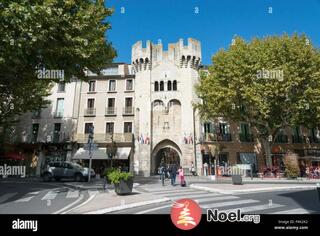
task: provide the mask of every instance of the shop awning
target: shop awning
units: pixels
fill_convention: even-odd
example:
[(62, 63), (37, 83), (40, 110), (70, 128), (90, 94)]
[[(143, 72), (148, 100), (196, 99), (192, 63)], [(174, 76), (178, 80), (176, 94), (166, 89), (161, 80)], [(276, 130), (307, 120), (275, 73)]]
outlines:
[[(124, 160), (128, 159), (131, 151), (131, 147), (119, 147), (118, 149), (117, 147), (117, 152), (114, 158), (112, 159), (120, 159)], [(106, 148), (98, 148), (97, 150), (93, 151), (92, 158), (92, 159), (97, 160), (108, 160), (108, 158), (106, 152)], [(89, 152), (88, 150), (84, 150), (84, 148), (79, 148), (72, 158), (73, 159), (89, 159)]]
[(0, 158), (12, 160), (24, 160), (25, 158), (22, 154), (16, 153), (3, 153), (5, 154), (0, 154)]
[(308, 159), (314, 161), (320, 161), (320, 157), (314, 156), (305, 156), (301, 157), (298, 157), (298, 159)]

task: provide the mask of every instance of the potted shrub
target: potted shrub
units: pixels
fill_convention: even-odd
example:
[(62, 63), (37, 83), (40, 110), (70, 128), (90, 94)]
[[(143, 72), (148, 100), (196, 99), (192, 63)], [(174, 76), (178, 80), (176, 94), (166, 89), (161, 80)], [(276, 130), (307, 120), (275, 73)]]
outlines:
[(131, 173), (127, 172), (123, 172), (119, 170), (115, 169), (108, 173), (108, 179), (113, 185), (114, 183), (115, 191), (118, 195), (130, 194), (132, 192), (133, 186), (133, 176)]
[(108, 179), (108, 175), (112, 172), (116, 170), (115, 168), (108, 168), (104, 171), (104, 175), (106, 179), (106, 182), (109, 184), (111, 184), (111, 182), (109, 178)]
[(300, 171), (298, 163), (298, 158), (297, 154), (293, 153), (289, 152), (291, 153), (287, 153), (284, 158), (285, 172), (286, 177), (290, 179), (296, 179), (299, 175)]

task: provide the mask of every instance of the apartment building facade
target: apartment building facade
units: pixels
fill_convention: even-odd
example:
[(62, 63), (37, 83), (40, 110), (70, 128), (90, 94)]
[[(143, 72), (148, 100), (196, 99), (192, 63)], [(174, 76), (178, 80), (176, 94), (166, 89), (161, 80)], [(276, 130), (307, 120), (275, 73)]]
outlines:
[[(94, 127), (93, 143), (97, 144), (97, 149), (93, 151), (93, 168), (100, 173), (107, 167), (114, 166), (121, 166), (126, 170), (130, 170), (130, 165), (134, 150), (133, 140), (134, 124), (134, 111), (135, 93), (134, 76), (130, 65), (120, 63), (116, 63), (105, 67), (99, 75), (89, 72), (87, 74), (88, 81), (79, 81), (77, 85), (77, 91), (75, 105), (75, 112), (78, 116), (75, 134), (75, 140), (79, 147), (72, 160), (81, 160), (87, 162), (89, 158), (89, 152), (86, 148), (91, 127)], [(107, 149), (113, 142), (117, 151), (114, 156), (108, 156)]]
[(75, 126), (77, 118), (73, 112), (77, 80), (73, 79), (68, 83), (54, 83), (51, 89), (51, 95), (46, 98), (51, 103), (45, 108), (24, 114), (20, 117), (20, 121), (16, 126), (11, 129), (7, 138), (8, 147), (14, 154), (21, 154), (26, 161), (28, 168), (31, 167), (29, 171), (30, 175), (40, 175), (40, 169), (45, 166), (47, 162), (70, 160), (76, 148), (73, 137), (76, 126)]

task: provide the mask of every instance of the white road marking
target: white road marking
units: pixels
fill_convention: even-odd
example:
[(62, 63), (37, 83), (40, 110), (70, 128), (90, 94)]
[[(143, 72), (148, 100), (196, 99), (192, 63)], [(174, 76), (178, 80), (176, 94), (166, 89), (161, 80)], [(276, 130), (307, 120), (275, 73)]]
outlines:
[(247, 207), (239, 208), (230, 209), (226, 210), (226, 212), (235, 211), (238, 209), (240, 209), (241, 213), (256, 211), (259, 211), (271, 209), (282, 207), (285, 205), (276, 204), (272, 204), (271, 206), (268, 204), (262, 204), (264, 205), (259, 205), (251, 206)]
[(66, 198), (78, 198), (79, 196), (79, 190), (73, 190), (75, 191), (69, 190), (67, 194)]
[(98, 190), (90, 190), (88, 191), (89, 195), (90, 196), (96, 195), (100, 192)]
[(19, 199), (14, 202), (18, 202), (16, 203), (20, 202), (27, 202), (31, 200), (34, 196), (30, 196), (32, 197), (27, 197)]
[(295, 209), (287, 210), (270, 213), (273, 214), (310, 214), (311, 212), (303, 208), (297, 208)]
[(158, 210), (171, 207), (171, 203), (170, 205), (167, 205), (163, 206), (150, 209), (142, 211), (135, 213), (136, 214), (143, 214)]
[(55, 199), (58, 193), (51, 191), (50, 191), (40, 200), (51, 200)]
[(220, 207), (229, 206), (245, 204), (252, 203), (260, 202), (257, 200), (250, 199), (246, 200), (231, 201), (225, 202), (213, 203), (211, 204), (201, 205), (201, 207), (206, 209), (211, 208)]
[[(83, 199), (83, 194), (81, 194), (79, 198), (73, 202), (59, 210), (53, 213), (54, 214), (64, 214), (70, 211), (71, 210), (66, 211), (66, 210), (74, 205)], [(64, 212), (65, 211), (67, 212)]]
[(13, 192), (15, 193), (7, 193), (1, 196), (0, 199), (0, 203), (7, 201), (7, 200), (16, 195), (17, 195), (17, 192)]

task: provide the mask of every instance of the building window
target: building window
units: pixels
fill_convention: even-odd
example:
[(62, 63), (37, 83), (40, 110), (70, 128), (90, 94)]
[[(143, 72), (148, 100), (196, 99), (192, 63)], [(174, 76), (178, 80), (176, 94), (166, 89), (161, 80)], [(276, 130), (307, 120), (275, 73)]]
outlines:
[(65, 92), (65, 83), (64, 82), (60, 82), (59, 84), (58, 82), (58, 91), (56, 92)]
[(93, 123), (85, 123), (85, 131), (84, 129), (85, 134), (89, 134), (91, 130), (91, 127), (93, 127)]
[(133, 80), (132, 79), (128, 79), (127, 81), (126, 79), (126, 91), (132, 91), (133, 89)]
[(64, 107), (64, 98), (58, 98), (57, 100), (56, 109), (55, 116), (56, 118), (60, 118), (63, 117)]
[(164, 91), (164, 82), (162, 81), (160, 81), (160, 91)]
[(109, 80), (109, 90), (107, 91), (111, 92), (115, 92), (116, 90), (116, 80)]
[(32, 124), (32, 142), (37, 142), (38, 133), (39, 129), (39, 124), (35, 123), (36, 124)]
[(96, 81), (89, 81), (89, 92), (94, 92), (95, 91), (95, 87)]
[(90, 98), (89, 100), (88, 98), (87, 104), (87, 108), (94, 108), (94, 105), (95, 99)]
[(53, 142), (56, 143), (58, 143), (60, 140), (59, 141), (61, 128), (61, 123), (56, 123), (55, 122), (54, 127)]
[(173, 82), (169, 81), (167, 83), (167, 90), (170, 91), (172, 90), (172, 83)]
[(177, 89), (177, 81), (175, 79), (173, 82), (173, 91), (176, 91)]
[(106, 123), (106, 133), (114, 133), (114, 123), (113, 122), (110, 122)]
[(124, 113), (122, 114), (127, 115), (133, 115), (133, 98), (129, 97), (131, 98), (125, 98), (125, 102)]
[(132, 133), (132, 122), (124, 122), (124, 133)]
[(93, 106), (95, 106), (94, 102), (95, 104), (95, 99), (94, 99), (91, 98), (87, 100), (87, 109), (85, 111), (85, 116), (95, 116), (95, 107)]
[(107, 104), (107, 108), (106, 115), (112, 115), (116, 114), (115, 102), (115, 98), (108, 98)]
[(155, 91), (159, 91), (159, 84), (157, 80), (154, 85), (154, 89)]

